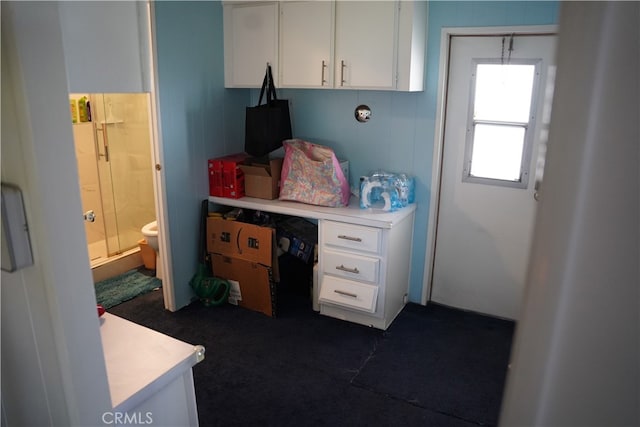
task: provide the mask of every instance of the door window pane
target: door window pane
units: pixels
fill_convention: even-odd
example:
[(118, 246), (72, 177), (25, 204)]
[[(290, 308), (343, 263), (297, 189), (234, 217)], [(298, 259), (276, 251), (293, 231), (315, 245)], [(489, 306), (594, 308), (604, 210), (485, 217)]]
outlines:
[(532, 100), (536, 98), (537, 79), (540, 60), (526, 60), (520, 59), (504, 64), (498, 59), (474, 60), (468, 122), (468, 127), (464, 163), (463, 181), (523, 188), (527, 188), (531, 155), (530, 126), (535, 120), (534, 106)]
[(525, 132), (524, 127), (479, 124), (475, 127), (471, 169), (470, 172), (471, 176), (512, 181), (520, 181), (520, 170)]
[(528, 122), (530, 110), (535, 66), (530, 64), (477, 64), (474, 112), (474, 120), (483, 120), (517, 122)]

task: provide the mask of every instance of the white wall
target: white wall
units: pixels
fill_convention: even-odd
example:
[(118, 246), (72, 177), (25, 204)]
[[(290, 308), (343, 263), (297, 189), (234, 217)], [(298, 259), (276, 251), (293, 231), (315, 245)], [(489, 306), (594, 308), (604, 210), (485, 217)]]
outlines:
[(58, 1), (65, 58), (70, 92), (83, 92), (90, 93), (147, 92), (151, 91), (150, 68), (148, 60), (149, 50), (147, 33), (148, 29), (146, 7), (146, 1)]
[(500, 424), (506, 426), (640, 426), (640, 391), (639, 246), (640, 192), (639, 181), (640, 113), (639, 108), (640, 2), (563, 2), (558, 45), (558, 68), (545, 174), (536, 226), (523, 314), (517, 328), (513, 355)]
[[(41, 359), (38, 348), (55, 350), (54, 332), (49, 320), (50, 315), (45, 296), (44, 285), (41, 268), (37, 265), (11, 274), (2, 271), (1, 302), (1, 322), (2, 326), (1, 339), (3, 373), (2, 378), (2, 402), (8, 413), (4, 414), (13, 423), (25, 425), (47, 425), (53, 420), (61, 423), (69, 418), (63, 393), (58, 393), (42, 379), (45, 373), (57, 383), (62, 383), (61, 373), (58, 367), (59, 360), (55, 351), (51, 352), (48, 358)], [(4, 45), (6, 39), (3, 33), (2, 60), (2, 182), (10, 182), (27, 189), (27, 180), (23, 165), (19, 133), (17, 127), (13, 88), (8, 69), (7, 50)], [(15, 372), (15, 367), (21, 365), (29, 368)], [(31, 201), (26, 198), (27, 210), (30, 211)], [(37, 244), (38, 238), (31, 239)]]
[(2, 319), (2, 418), (5, 425), (100, 425), (100, 415), (111, 407), (88, 257), (83, 226), (68, 101), (67, 77), (57, 3), (48, 2), (2, 2), (2, 181), (17, 183), (23, 190), (34, 255), (35, 265), (14, 273), (2, 272), (1, 303)]

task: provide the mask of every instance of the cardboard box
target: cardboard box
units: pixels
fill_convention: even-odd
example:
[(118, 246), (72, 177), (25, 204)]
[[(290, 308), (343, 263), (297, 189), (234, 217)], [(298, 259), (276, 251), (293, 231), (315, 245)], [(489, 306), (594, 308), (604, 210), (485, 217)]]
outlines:
[[(223, 192), (221, 163), (217, 163), (214, 159), (209, 159), (208, 162), (209, 184), (209, 196), (215, 196), (222, 197)], [(220, 169), (218, 172), (218, 166)]]
[(225, 220), (214, 218), (207, 218), (207, 251), (210, 253), (216, 253), (262, 264), (266, 266), (272, 266), (273, 262), (272, 257), (272, 242), (274, 231), (272, 228), (259, 226), (242, 222)]
[(275, 229), (236, 221), (225, 220), (211, 216), (207, 220), (207, 253), (218, 254), (260, 264), (272, 268), (272, 272), (275, 282), (279, 281), (279, 271), (278, 267), (275, 234)]
[(257, 263), (219, 254), (212, 254), (212, 268), (215, 275), (231, 282), (232, 288), (230, 294), (229, 302), (244, 308), (259, 312), (272, 317), (276, 317), (276, 285), (273, 279), (272, 268)]
[(245, 308), (264, 313), (269, 316), (275, 317), (276, 309), (276, 284), (279, 280), (279, 270), (275, 242), (275, 229), (237, 221), (224, 220), (217, 217), (208, 217), (207, 222), (207, 251), (211, 254), (213, 275), (230, 281), (232, 285), (232, 290), (229, 301)]
[(246, 196), (267, 199), (277, 199), (279, 195), (280, 178), (283, 158), (277, 158), (269, 160), (269, 164), (258, 164), (254, 163), (241, 165), (240, 167), (244, 173), (244, 191)]
[(244, 175), (239, 166), (245, 162), (250, 157), (245, 153), (237, 153), (231, 155), (210, 159), (208, 161), (210, 195), (215, 196), (222, 197), (239, 198), (244, 196)]
[(292, 255), (306, 263), (317, 259), (318, 226), (302, 218), (294, 217), (289, 217), (283, 220), (278, 221), (276, 231), (278, 245), (283, 251)]
[(245, 196), (244, 187), (245, 183), (244, 178), (244, 174), (241, 169), (230, 164), (223, 164), (223, 188), (222, 197), (238, 199)]

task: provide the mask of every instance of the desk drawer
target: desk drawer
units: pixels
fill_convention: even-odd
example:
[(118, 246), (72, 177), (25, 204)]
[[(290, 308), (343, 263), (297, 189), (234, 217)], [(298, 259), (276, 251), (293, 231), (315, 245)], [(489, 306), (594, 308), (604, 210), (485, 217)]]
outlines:
[(377, 286), (352, 281), (330, 276), (324, 276), (321, 286), (319, 297), (319, 303), (323, 303), (336, 305), (347, 308), (370, 313), (374, 313), (376, 309), (378, 290)]
[(377, 258), (357, 255), (355, 254), (326, 250), (322, 251), (323, 271), (328, 274), (335, 275), (349, 279), (358, 280), (374, 283), (378, 283), (380, 260)]
[(330, 221), (323, 222), (323, 236), (325, 244), (340, 247), (375, 253), (380, 253), (382, 235), (382, 230), (377, 228), (348, 224)]

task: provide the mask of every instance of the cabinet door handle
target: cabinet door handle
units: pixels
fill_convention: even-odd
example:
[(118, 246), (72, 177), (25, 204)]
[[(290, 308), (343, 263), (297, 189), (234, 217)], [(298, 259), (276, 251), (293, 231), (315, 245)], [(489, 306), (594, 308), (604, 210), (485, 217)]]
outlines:
[(345, 84), (346, 82), (344, 79), (344, 70), (346, 66), (344, 60), (341, 60), (341, 86), (344, 86), (344, 82)]
[(356, 298), (357, 298), (357, 294), (335, 289), (334, 292), (339, 294), (342, 295), (351, 297)]
[(338, 238), (341, 239), (353, 241), (358, 242), (362, 242), (362, 239), (358, 237), (354, 237), (345, 235), (338, 235)]
[(325, 70), (327, 67), (325, 60), (322, 60), (321, 80), (321, 86), (324, 86), (327, 82), (325, 78)]
[(338, 266), (334, 267), (338, 270), (339, 270), (352, 273), (359, 274), (359, 269), (358, 271), (357, 267), (353, 268), (348, 268), (341, 264), (342, 265)]

